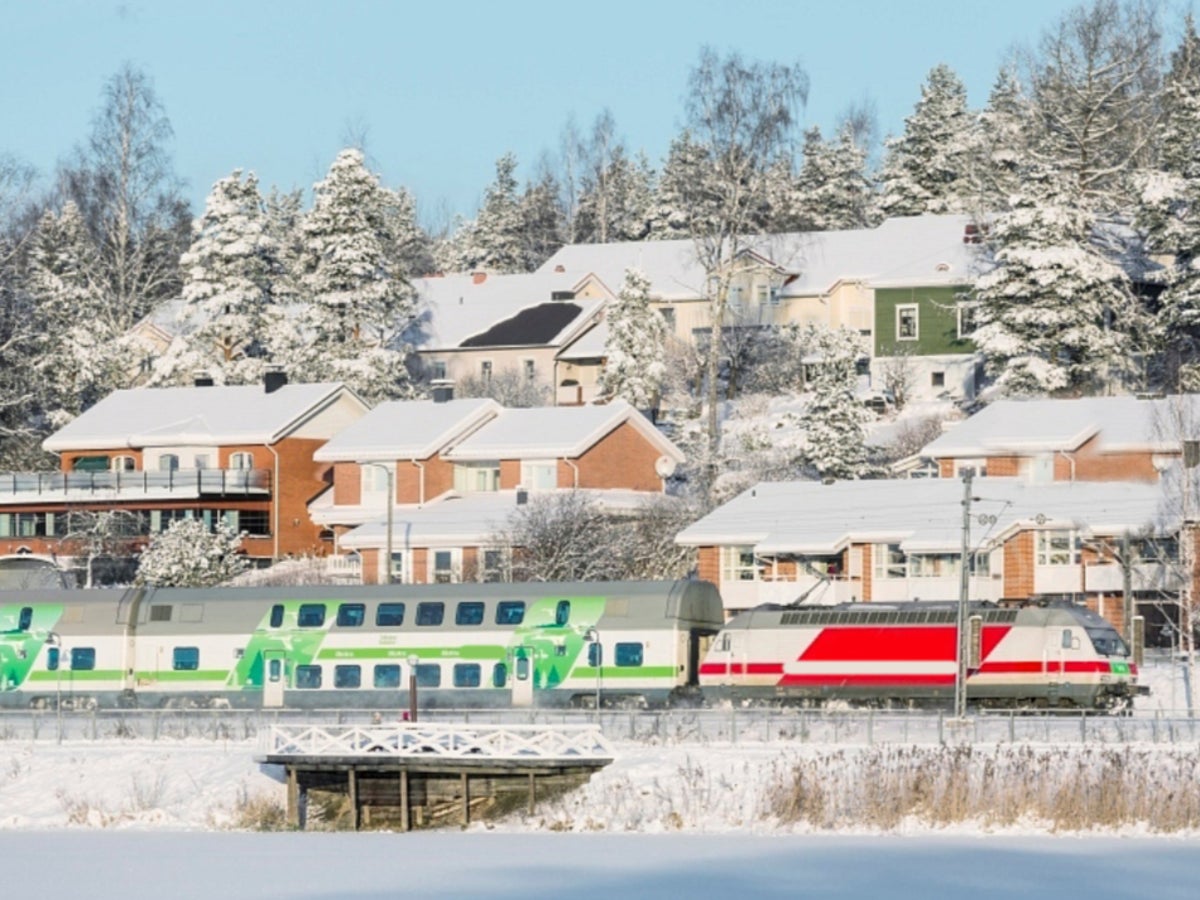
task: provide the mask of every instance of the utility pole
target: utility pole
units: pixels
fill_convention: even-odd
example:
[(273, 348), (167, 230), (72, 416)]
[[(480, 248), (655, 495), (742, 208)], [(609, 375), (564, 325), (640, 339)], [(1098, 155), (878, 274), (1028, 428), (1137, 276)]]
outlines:
[(966, 625), (969, 594), (970, 562), (970, 528), (973, 470), (969, 469), (963, 473), (964, 493), (962, 502), (963, 510), (961, 559), (960, 566), (960, 586), (956, 624), (955, 718), (962, 720), (966, 717), (967, 671), (967, 661), (968, 657), (966, 644), (967, 630)]

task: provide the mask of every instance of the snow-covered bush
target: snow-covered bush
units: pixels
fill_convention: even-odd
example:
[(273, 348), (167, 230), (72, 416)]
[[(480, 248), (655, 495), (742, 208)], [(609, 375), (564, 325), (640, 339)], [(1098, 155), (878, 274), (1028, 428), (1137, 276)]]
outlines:
[(219, 523), (214, 531), (209, 531), (202, 519), (183, 519), (174, 521), (165, 532), (155, 537), (141, 556), (136, 580), (138, 584), (165, 587), (201, 587), (219, 584), (239, 574), (246, 566), (246, 561), (239, 553), (242, 535), (223, 523)]

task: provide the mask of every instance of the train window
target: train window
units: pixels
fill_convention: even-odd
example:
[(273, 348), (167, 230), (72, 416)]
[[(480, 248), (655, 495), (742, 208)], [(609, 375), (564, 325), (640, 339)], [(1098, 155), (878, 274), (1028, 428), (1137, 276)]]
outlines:
[(525, 613), (525, 601), (500, 601), (496, 608), (495, 623), (499, 625), (522, 625)]
[(172, 669), (175, 671), (196, 671), (199, 667), (199, 651), (198, 647), (177, 647), (173, 649)]
[(469, 601), (457, 603), (455, 621), (456, 625), (471, 626), (481, 625), (484, 617), (484, 606), (483, 602)]
[(602, 645), (597, 641), (589, 644), (588, 651), (588, 665), (592, 667), (600, 667), (602, 660)]
[(399, 626), (403, 624), (405, 611), (405, 607), (404, 603), (389, 602), (391, 603), (380, 603), (377, 608), (375, 624), (382, 627)]
[(279, 659), (270, 659), (268, 669), (268, 678), (270, 682), (275, 683), (280, 682), (282, 671), (282, 661)]
[(443, 623), (445, 603), (441, 602), (422, 602), (417, 605), (416, 625), (421, 626), (439, 626)]
[(441, 681), (441, 667), (437, 664), (430, 664), (426, 663), (415, 665), (415, 672), (416, 682), (419, 687), (440, 687)]
[(399, 665), (393, 664), (379, 664), (374, 667), (374, 687), (378, 689), (399, 688), (401, 679), (401, 669)]
[(1064, 649), (1072, 649), (1072, 634), (1070, 629), (1062, 629), (1061, 646)]
[(322, 682), (322, 670), (320, 665), (301, 665), (296, 667), (296, 689), (320, 689)]
[(31, 626), (32, 620), (32, 607), (22, 607), (19, 613), (18, 622), (18, 630), (22, 632), (27, 632)]
[(358, 603), (344, 603), (339, 605), (337, 614), (336, 623), (340, 627), (358, 627), (363, 625), (365, 618), (365, 605)]
[(70, 654), (70, 668), (75, 671), (86, 670), (93, 670), (95, 667), (95, 648), (80, 647), (82, 648), (72, 648)]
[(555, 625), (560, 627), (567, 625), (570, 617), (570, 607), (571, 605), (569, 600), (561, 600), (557, 603), (555, 615)]
[(49, 647), (47, 650), (47, 669), (50, 671), (55, 671), (59, 668), (60, 660), (60, 651), (58, 647)]
[(630, 667), (643, 665), (643, 655), (644, 657), (643, 645), (641, 642), (617, 643), (615, 647), (615, 662), (618, 667), (626, 666)]
[(284, 606), (281, 604), (274, 604), (271, 609), (269, 624), (271, 628), (278, 628), (282, 626), (284, 617)]
[(299, 607), (298, 620), (299, 627), (321, 627), (325, 620), (325, 604), (303, 604)]
[(504, 662), (499, 662), (494, 665), (492, 675), (492, 686), (498, 688), (504, 688), (507, 681), (507, 666)]
[(154, 622), (168, 622), (171, 620), (172, 608), (169, 604), (154, 604), (150, 606), (149, 617), (149, 621)]
[(516, 667), (515, 672), (517, 680), (524, 681), (529, 678), (530, 670), (530, 662), (527, 656), (523, 654), (516, 657)]
[(454, 686), (458, 688), (475, 688), (481, 685), (481, 665), (474, 663), (454, 664), (453, 673)]
[(338, 689), (352, 689), (361, 687), (361, 666), (357, 665), (336, 665), (334, 671), (334, 687)]

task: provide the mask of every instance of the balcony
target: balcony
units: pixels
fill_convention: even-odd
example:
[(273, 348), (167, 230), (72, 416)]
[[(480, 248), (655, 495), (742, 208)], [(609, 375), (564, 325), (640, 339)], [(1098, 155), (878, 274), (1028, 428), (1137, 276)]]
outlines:
[[(1134, 591), (1155, 591), (1176, 592), (1182, 590), (1185, 585), (1185, 575), (1182, 565), (1177, 562), (1155, 560), (1134, 563), (1131, 567), (1131, 586)], [(1088, 564), (1085, 569), (1085, 588), (1088, 592), (1119, 593), (1123, 590), (1123, 573), (1120, 565), (1113, 563)]]
[(168, 471), (119, 471), (35, 473), (0, 473), (0, 505), (52, 503), (90, 503), (110, 501), (197, 498), (209, 496), (269, 496), (271, 491), (271, 472), (267, 469), (179, 469)]

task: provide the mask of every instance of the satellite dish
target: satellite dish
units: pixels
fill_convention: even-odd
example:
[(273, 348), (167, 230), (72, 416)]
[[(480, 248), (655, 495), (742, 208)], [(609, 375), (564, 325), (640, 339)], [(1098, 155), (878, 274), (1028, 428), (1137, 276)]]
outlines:
[(676, 461), (670, 457), (664, 455), (659, 457), (655, 463), (655, 470), (657, 475), (661, 478), (665, 479), (669, 478), (675, 473), (677, 465)]

